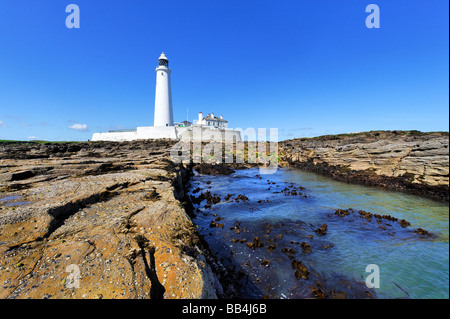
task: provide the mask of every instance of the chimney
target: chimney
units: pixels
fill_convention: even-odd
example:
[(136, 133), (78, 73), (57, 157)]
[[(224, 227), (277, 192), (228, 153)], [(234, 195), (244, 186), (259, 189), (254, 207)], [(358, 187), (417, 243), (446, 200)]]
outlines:
[(199, 112), (198, 119), (199, 124), (202, 122), (203, 118), (203, 113), (201, 112)]
[(211, 113), (211, 118), (214, 118), (214, 113)]
[(223, 119), (223, 115), (220, 115), (220, 119)]

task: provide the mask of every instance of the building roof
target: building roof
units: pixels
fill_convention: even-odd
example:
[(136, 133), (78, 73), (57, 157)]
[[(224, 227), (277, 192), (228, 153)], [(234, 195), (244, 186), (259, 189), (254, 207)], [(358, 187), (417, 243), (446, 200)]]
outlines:
[(213, 119), (209, 113), (207, 116), (202, 119), (205, 120), (214, 121), (225, 122), (229, 122), (226, 120), (222, 119), (219, 117), (214, 116), (214, 117)]
[(159, 60), (164, 59), (164, 60), (168, 60), (164, 53), (165, 52), (162, 52), (160, 58), (159, 56)]

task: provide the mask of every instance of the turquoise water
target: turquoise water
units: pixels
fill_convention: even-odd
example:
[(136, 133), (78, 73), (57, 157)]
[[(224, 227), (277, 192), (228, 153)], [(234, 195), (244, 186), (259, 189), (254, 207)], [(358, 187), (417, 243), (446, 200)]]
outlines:
[[(294, 169), (282, 168), (274, 174), (257, 176), (259, 169), (240, 170), (229, 176), (194, 176), (192, 183), (192, 190), (200, 186), (202, 192), (207, 190), (222, 197), (222, 201), (205, 208), (205, 201), (198, 205), (198, 217), (193, 219), (213, 250), (222, 258), (228, 259), (257, 280), (253, 283), (258, 291), (271, 297), (296, 298), (296, 280), (293, 276), (290, 265), (280, 252), (267, 253), (267, 249), (251, 249), (244, 245), (232, 241), (237, 235), (229, 229), (237, 222), (247, 226), (249, 234), (260, 236), (262, 240), (269, 240), (271, 235), (263, 233), (264, 225), (271, 223), (284, 233), (283, 243), (279, 241), (279, 245), (289, 245), (289, 241), (309, 242), (313, 248), (311, 253), (305, 255), (298, 247), (293, 258), (303, 261), (308, 267), (328, 278), (339, 275), (364, 283), (367, 276), (366, 265), (377, 264), (380, 270), (380, 287), (374, 289), (378, 298), (449, 298), (449, 203), (438, 202), (403, 193), (339, 182), (323, 176)], [(392, 232), (385, 232), (369, 223), (334, 216), (334, 211), (339, 208), (361, 210), (382, 215), (388, 215), (409, 221), (411, 225), (405, 229), (394, 226)], [(328, 225), (327, 235), (310, 240), (305, 236), (324, 223)], [(308, 196), (289, 196), (279, 192), (287, 186), (304, 187), (302, 193)], [(223, 201), (225, 194), (244, 194), (250, 199), (246, 202)], [(223, 218), (224, 228), (211, 228), (209, 224), (215, 215)], [(433, 237), (421, 236), (413, 232), (419, 227), (433, 233)], [(271, 261), (270, 267), (259, 267), (259, 261), (267, 259)], [(328, 242), (333, 248), (322, 249)], [(250, 297), (259, 297), (258, 292)]]

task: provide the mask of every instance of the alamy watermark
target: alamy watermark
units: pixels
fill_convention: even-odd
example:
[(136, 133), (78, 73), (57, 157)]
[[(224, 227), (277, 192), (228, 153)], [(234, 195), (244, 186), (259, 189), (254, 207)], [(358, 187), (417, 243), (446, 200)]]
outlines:
[(75, 264), (71, 264), (66, 267), (65, 271), (69, 273), (65, 280), (65, 287), (68, 288), (80, 288), (80, 274), (81, 274), (79, 266)]
[[(370, 13), (366, 18), (365, 23), (367, 28), (371, 29), (376, 27), (376, 29), (380, 28), (380, 9), (378, 5), (374, 4), (370, 4), (366, 6), (365, 11), (366, 13)], [(67, 28), (71, 29), (76, 27), (76, 29), (80, 28), (80, 9), (78, 5), (74, 4), (70, 4), (66, 6), (65, 12), (70, 14), (66, 18), (65, 23)]]
[(365, 272), (370, 274), (366, 277), (366, 281), (365, 281), (367, 289), (368, 288), (380, 288), (380, 270), (378, 265), (374, 264), (370, 264), (366, 266)]
[(271, 174), (275, 173), (278, 167), (278, 128), (272, 128), (268, 129), (262, 128), (254, 129), (254, 128), (227, 130), (222, 130), (206, 129), (194, 126), (185, 132), (180, 137), (180, 141), (173, 146), (170, 153), (171, 160), (176, 163), (185, 162), (183, 163), (191, 162), (195, 164), (205, 163), (212, 164), (258, 164), (261, 174)]
[(65, 23), (67, 28), (71, 29), (74, 28), (80, 28), (80, 9), (78, 5), (74, 4), (70, 4), (66, 6), (66, 13), (70, 13), (66, 18)]
[(374, 28), (380, 28), (380, 10), (378, 5), (374, 4), (370, 4), (366, 6), (366, 13), (370, 13), (366, 18), (365, 23), (367, 28), (371, 29)]

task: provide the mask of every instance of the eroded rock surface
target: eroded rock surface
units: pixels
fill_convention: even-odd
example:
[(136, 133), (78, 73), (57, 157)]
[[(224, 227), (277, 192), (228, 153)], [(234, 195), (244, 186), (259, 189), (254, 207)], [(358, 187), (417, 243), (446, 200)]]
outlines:
[(285, 164), (330, 176), (337, 179), (349, 182), (382, 187), (410, 192), (435, 199), (448, 201), (449, 179), (449, 133), (423, 133), (415, 131), (376, 131), (370, 132), (319, 137), (315, 138), (299, 138), (280, 142), (280, 155)]
[[(161, 140), (157, 141), (48, 144), (0, 144), (0, 298), (216, 298), (217, 281), (206, 261), (195, 228), (180, 201), (184, 196), (183, 184), (189, 174), (184, 166), (174, 164), (167, 158), (172, 142)], [(79, 288), (75, 287), (78, 275)]]

